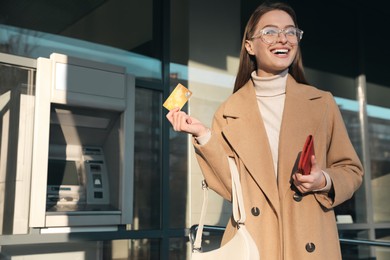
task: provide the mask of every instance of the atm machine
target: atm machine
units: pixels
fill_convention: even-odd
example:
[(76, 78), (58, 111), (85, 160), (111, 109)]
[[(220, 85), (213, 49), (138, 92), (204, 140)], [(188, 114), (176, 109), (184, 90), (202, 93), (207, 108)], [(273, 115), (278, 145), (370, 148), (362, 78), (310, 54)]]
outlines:
[(116, 230), (119, 225), (132, 223), (133, 188), (134, 109), (135, 79), (126, 73), (125, 68), (108, 64), (90, 61), (55, 53), (48, 58), (37, 58), (37, 70), (34, 131), (33, 139), (29, 227), (39, 229), (41, 233), (89, 231)]

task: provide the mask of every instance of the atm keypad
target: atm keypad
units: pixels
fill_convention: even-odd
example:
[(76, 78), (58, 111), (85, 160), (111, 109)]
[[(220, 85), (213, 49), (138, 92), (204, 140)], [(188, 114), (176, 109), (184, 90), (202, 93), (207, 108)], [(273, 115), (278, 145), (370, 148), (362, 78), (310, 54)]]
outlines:
[(90, 171), (92, 175), (92, 181), (94, 190), (93, 195), (94, 199), (102, 199), (104, 198), (103, 191), (99, 191), (103, 188), (103, 183), (102, 176), (101, 171), (102, 173), (102, 168), (101, 164), (90, 164)]

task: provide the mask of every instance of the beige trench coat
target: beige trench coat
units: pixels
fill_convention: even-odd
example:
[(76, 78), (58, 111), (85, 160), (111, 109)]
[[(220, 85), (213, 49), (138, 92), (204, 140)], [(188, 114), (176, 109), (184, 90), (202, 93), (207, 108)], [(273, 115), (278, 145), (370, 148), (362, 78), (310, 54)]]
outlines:
[[(205, 145), (194, 144), (198, 161), (209, 187), (228, 200), (231, 201), (231, 184), (230, 173), (226, 156), (233, 156), (237, 163), (240, 174), (247, 217), (246, 226), (255, 240), (260, 252), (262, 260), (298, 260), (313, 259), (336, 260), (341, 258), (336, 221), (333, 208), (351, 197), (361, 184), (363, 172), (362, 166), (351, 143), (338, 107), (330, 93), (297, 82), (288, 74), (284, 112), (280, 132), (278, 170), (278, 176), (276, 180), (272, 157), (266, 132), (258, 107), (254, 88), (251, 80), (222, 104), (215, 114), (213, 122), (211, 139)], [(333, 187), (331, 193), (312, 193), (302, 196), (296, 193), (291, 186), (291, 175), (295, 172), (298, 156), (308, 134), (314, 134), (316, 158), (322, 169), (328, 173), (332, 181)], [(230, 240), (235, 232), (232, 222), (228, 222), (222, 244)]]

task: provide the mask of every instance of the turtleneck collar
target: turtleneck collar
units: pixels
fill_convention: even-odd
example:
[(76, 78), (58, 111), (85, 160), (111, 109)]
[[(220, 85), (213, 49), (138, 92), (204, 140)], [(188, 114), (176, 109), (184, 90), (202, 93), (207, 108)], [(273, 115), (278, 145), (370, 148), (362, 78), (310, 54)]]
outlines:
[(286, 82), (288, 73), (288, 69), (287, 69), (280, 73), (280, 74), (269, 77), (261, 77), (257, 76), (256, 70), (251, 73), (251, 77), (255, 88), (256, 94), (256, 96), (270, 97), (275, 96), (281, 95), (286, 93)]

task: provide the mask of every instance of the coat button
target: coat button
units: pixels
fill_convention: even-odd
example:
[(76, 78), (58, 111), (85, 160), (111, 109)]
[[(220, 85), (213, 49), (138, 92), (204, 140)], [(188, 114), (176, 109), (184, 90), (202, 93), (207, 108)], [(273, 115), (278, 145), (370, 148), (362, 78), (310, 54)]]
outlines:
[(307, 243), (305, 247), (307, 252), (308, 252), (310, 253), (315, 251), (315, 244), (311, 242), (310, 242), (308, 243)]
[(252, 215), (255, 216), (259, 216), (260, 215), (260, 211), (258, 207), (253, 207), (251, 210)]
[(302, 195), (298, 194), (299, 193), (294, 193), (293, 198), (296, 202), (300, 202), (302, 199)]

